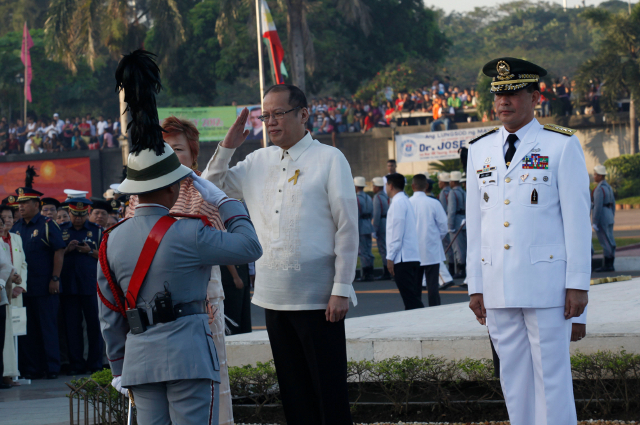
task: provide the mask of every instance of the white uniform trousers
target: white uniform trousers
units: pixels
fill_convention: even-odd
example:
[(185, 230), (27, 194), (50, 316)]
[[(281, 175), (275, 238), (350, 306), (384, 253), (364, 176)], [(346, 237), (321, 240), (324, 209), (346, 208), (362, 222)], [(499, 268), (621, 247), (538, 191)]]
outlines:
[(564, 306), (553, 308), (513, 308), (487, 309), (487, 323), (490, 335), (500, 360), (500, 380), (511, 424), (516, 425), (577, 425), (577, 418), (573, 390), (569, 349), (572, 321), (564, 319)]

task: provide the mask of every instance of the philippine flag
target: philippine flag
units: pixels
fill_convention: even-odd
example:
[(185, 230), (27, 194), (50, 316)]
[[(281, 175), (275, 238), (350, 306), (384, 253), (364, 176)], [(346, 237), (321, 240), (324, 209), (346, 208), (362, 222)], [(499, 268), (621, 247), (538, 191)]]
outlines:
[(289, 77), (284, 63), (284, 50), (277, 32), (275, 24), (268, 5), (265, 0), (261, 0), (261, 23), (263, 34), (262, 33), (263, 40), (268, 49), (275, 84), (284, 84), (284, 76)]

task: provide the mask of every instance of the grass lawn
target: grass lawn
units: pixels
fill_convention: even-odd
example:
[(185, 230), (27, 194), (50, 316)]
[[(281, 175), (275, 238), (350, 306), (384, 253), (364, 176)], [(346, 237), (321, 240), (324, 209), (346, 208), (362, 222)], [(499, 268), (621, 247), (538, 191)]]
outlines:
[(633, 205), (637, 204), (640, 204), (640, 196), (635, 196), (637, 197), (631, 197), (618, 200), (616, 200), (616, 204), (622, 204), (620, 205), (629, 204)]
[[(374, 246), (372, 249), (372, 251), (374, 258), (374, 268), (381, 268), (383, 267), (382, 263), (382, 259), (379, 252), (378, 248)], [(361, 266), (360, 263), (360, 259), (358, 258), (357, 266), (358, 270)]]
[[(616, 247), (619, 248), (630, 245), (640, 243), (640, 238), (630, 237), (632, 238), (614, 238), (616, 243)], [(593, 245), (595, 253), (602, 253), (603, 250), (597, 238), (593, 238)]]

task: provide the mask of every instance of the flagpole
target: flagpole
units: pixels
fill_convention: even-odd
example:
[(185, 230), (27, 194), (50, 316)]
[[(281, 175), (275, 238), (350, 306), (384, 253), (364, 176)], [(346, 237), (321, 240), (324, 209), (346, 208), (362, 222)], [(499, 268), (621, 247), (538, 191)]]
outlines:
[[(259, 57), (259, 75), (260, 93), (261, 111), (261, 115), (263, 112), (264, 83), (263, 64), (262, 41), (261, 14), (260, 0), (256, 0), (256, 8), (257, 30), (258, 53)], [(266, 126), (264, 122), (262, 123), (263, 129), (263, 147), (266, 148), (267, 146), (267, 135)]]
[[(28, 73), (27, 64), (25, 60), (24, 84), (23, 96), (24, 98), (24, 118), (23, 125), (27, 126), (27, 95), (28, 77)], [(25, 52), (29, 53), (28, 52), (27, 40), (26, 38), (23, 33), (23, 41)], [(25, 20), (25, 27), (27, 26), (27, 22)]]

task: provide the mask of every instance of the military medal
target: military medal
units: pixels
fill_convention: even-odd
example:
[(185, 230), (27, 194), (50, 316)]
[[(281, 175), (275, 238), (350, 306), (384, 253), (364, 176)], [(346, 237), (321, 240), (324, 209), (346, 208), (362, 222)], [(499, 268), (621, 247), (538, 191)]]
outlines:
[(533, 155), (528, 155), (523, 158), (522, 163), (522, 169), (548, 169), (549, 157), (547, 156), (541, 156), (538, 154), (531, 154)]
[(300, 172), (299, 168), (297, 171), (296, 169), (294, 176), (293, 176), (287, 181), (289, 182), (293, 181), (295, 186), (297, 184), (297, 180), (299, 176)]
[(534, 188), (531, 194), (531, 204), (538, 204), (538, 193), (536, 189)]
[(547, 182), (548, 180), (548, 176), (544, 176), (543, 179), (543, 181)]
[(488, 203), (489, 197), (490, 196), (486, 193), (488, 192), (485, 192), (483, 197), (484, 201)]
[(491, 157), (487, 157), (484, 162), (486, 164), (490, 164), (491, 160)]

